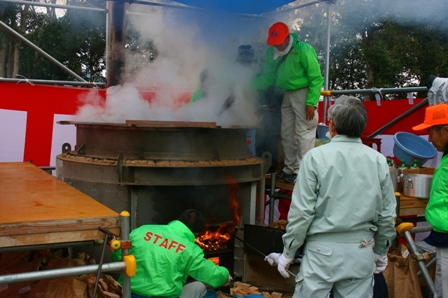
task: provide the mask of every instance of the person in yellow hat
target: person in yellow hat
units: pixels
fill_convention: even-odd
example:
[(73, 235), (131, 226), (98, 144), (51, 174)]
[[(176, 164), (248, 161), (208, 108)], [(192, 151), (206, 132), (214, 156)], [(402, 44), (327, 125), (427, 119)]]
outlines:
[(436, 247), (436, 273), (435, 277), (436, 297), (448, 297), (448, 104), (442, 103), (427, 107), (425, 113), (425, 118), (423, 123), (411, 128), (416, 131), (427, 130), (429, 135), (428, 139), (439, 152), (444, 152), (439, 166), (434, 173), (431, 184), (429, 200), (425, 212), (425, 217), (428, 223), (432, 226), (432, 230), (430, 234), (424, 241), (430, 245)]
[(282, 145), (284, 152), (284, 168), (276, 175), (277, 179), (287, 182), (295, 182), (301, 161), (306, 152), (315, 147), (316, 131), (318, 121), (317, 106), (320, 96), (323, 79), (316, 52), (312, 46), (305, 42), (299, 40), (297, 34), (290, 32), (289, 27), (284, 23), (278, 22), (269, 27), (267, 43), (270, 47), (266, 51), (262, 74), (253, 80), (253, 87), (259, 90), (263, 90), (275, 83), (278, 88), (285, 90), (281, 111), (282, 122), (281, 129)]

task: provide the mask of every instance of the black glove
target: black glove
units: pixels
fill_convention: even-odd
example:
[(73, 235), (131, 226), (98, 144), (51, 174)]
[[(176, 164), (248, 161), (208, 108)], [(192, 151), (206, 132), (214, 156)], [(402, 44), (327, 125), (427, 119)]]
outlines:
[(227, 97), (221, 109), (218, 114), (218, 116), (222, 114), (224, 111), (231, 107), (231, 105), (234, 103), (235, 97), (233, 93), (228, 97)]

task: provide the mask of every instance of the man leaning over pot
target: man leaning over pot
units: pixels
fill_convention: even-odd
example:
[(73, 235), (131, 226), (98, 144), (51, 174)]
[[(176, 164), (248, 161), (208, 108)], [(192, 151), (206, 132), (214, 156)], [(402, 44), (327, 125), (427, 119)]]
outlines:
[(428, 139), (438, 151), (443, 152), (442, 159), (438, 168), (436, 169), (432, 180), (429, 199), (425, 213), (425, 217), (427, 221), (433, 228), (429, 236), (424, 241), (429, 244), (436, 247), (436, 275), (435, 277), (436, 297), (448, 297), (448, 153), (448, 104), (437, 104), (426, 108), (424, 123), (413, 127), (414, 131), (427, 130), (429, 135)]
[(253, 87), (258, 90), (264, 90), (275, 83), (278, 88), (285, 90), (281, 108), (281, 116), (282, 120), (281, 129), (282, 144), (284, 153), (284, 168), (276, 175), (276, 179), (291, 183), (296, 180), (302, 158), (310, 150), (315, 147), (316, 129), (318, 121), (317, 106), (323, 81), (320, 67), (315, 49), (307, 43), (299, 40), (298, 35), (290, 32), (289, 27), (284, 23), (278, 22), (269, 27), (267, 42), (269, 46), (266, 52), (262, 74), (252, 81)]

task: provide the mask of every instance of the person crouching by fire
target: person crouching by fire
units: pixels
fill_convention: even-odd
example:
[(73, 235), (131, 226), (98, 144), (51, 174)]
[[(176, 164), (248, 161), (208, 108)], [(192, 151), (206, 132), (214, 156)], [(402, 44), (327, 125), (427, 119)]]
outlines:
[[(215, 288), (228, 285), (232, 279), (227, 269), (221, 266), (217, 266), (210, 260), (205, 259), (203, 251), (195, 242), (195, 233), (201, 232), (205, 226), (205, 220), (203, 216), (198, 210), (188, 209), (183, 212), (177, 220), (172, 221), (166, 225), (159, 225), (153, 224), (141, 226), (131, 231), (130, 238), (131, 243), (130, 254), (136, 257), (136, 274), (131, 279), (131, 286), (132, 298), (149, 297), (158, 297), (203, 298), (207, 293), (206, 284)], [(114, 261), (121, 261), (121, 250), (117, 250), (112, 256)], [(186, 283), (189, 276), (197, 281)]]

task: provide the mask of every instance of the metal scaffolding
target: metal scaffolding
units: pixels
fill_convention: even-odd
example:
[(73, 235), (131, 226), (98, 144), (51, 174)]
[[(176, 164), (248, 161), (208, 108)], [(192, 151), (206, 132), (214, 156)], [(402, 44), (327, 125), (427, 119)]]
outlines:
[[(129, 254), (129, 246), (123, 246), (122, 251), (123, 261), (114, 262), (95, 265), (90, 265), (75, 267), (64, 268), (21, 273), (0, 275), (0, 285), (22, 282), (65, 277), (78, 276), (84, 274), (88, 274), (97, 273), (96, 282), (94, 292), (95, 294), (98, 283), (100, 273), (109, 272), (122, 272), (122, 278), (123, 298), (131, 298), (130, 277), (135, 274), (135, 258)], [(121, 238), (120, 243), (125, 243), (129, 242), (130, 226), (130, 217), (128, 211), (123, 211), (121, 214)], [(22, 246), (20, 250), (41, 249), (47, 249), (56, 245), (60, 247), (69, 247), (73, 244), (69, 242), (67, 243), (63, 243), (35, 246)], [(107, 242), (108, 234), (106, 233), (105, 241), (103, 243), (103, 255), (104, 253), (104, 249), (109, 243)], [(14, 248), (9, 249), (5, 248), (1, 251), (18, 251)]]

